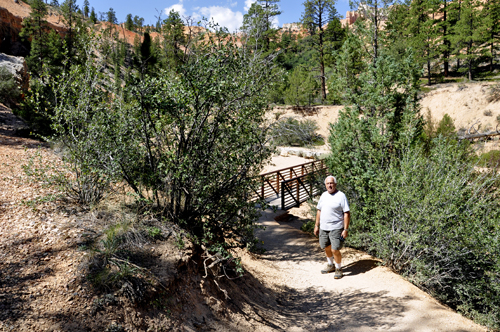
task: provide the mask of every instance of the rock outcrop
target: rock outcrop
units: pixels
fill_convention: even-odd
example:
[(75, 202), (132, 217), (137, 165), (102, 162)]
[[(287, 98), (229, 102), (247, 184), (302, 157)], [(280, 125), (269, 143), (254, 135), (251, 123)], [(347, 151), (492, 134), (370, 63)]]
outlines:
[[(0, 52), (17, 56), (27, 56), (29, 53), (29, 43), (23, 40), (18, 36), (23, 26), (22, 25), (23, 19), (29, 16), (31, 12), (31, 7), (27, 4), (21, 1), (16, 3), (14, 0), (0, 0)], [(67, 29), (64, 26), (58, 13), (49, 8), (49, 12), (46, 18), (48, 29), (55, 29), (58, 33), (62, 34), (66, 33)]]
[(7, 70), (15, 76), (19, 83), (22, 90), (27, 90), (29, 86), (29, 76), (26, 63), (23, 57), (17, 56), (12, 56), (0, 53), (0, 67), (6, 68)]

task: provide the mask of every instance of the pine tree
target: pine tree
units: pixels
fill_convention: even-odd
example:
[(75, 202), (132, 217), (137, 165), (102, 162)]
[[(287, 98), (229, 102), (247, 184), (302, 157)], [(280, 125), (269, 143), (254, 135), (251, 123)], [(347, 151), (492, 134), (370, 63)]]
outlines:
[(243, 22), (241, 29), (246, 35), (246, 45), (252, 48), (256, 49), (261, 50), (265, 48), (265, 44), (263, 36), (266, 30), (266, 23), (265, 19), (264, 10), (261, 5), (254, 1), (246, 14), (244, 15)]
[(490, 62), (490, 72), (493, 72), (494, 64), (494, 60), (497, 56), (499, 50), (500, 34), (500, 0), (488, 0), (484, 5), (481, 15), (482, 19), (480, 20), (483, 22), (486, 36), (486, 41), (488, 49), (485, 55), (486, 55)]
[(134, 31), (134, 23), (133, 21), (132, 14), (127, 14), (125, 22), (125, 29), (129, 30), (130, 31)]
[(95, 24), (97, 23), (97, 16), (96, 16), (94, 8), (92, 7), (91, 11), (90, 16), (89, 18), (92, 23)]
[(184, 23), (178, 12), (172, 10), (164, 21), (162, 26), (164, 61), (167, 66), (175, 66), (183, 61), (182, 58), (183, 52), (180, 47), (184, 45), (186, 41), (186, 37), (184, 33)]
[(481, 20), (480, 13), (478, 9), (479, 3), (475, 0), (464, 0), (460, 8), (460, 17), (453, 29), (454, 35), (452, 39), (456, 46), (455, 50), (457, 59), (463, 59), (467, 67), (466, 69), (469, 80), (473, 80), (473, 72), (477, 64), (477, 61), (484, 50), (481, 45), (485, 40), (486, 30), (484, 25)]
[(134, 15), (134, 22), (135, 30), (141, 33), (144, 31), (142, 31), (144, 20), (144, 19), (136, 15), (135, 17)]
[(325, 66), (330, 66), (334, 63), (334, 58), (333, 54), (341, 48), (345, 40), (346, 36), (346, 29), (343, 28), (339, 19), (336, 17), (329, 22), (325, 32)]
[(84, 0), (83, 13), (84, 17), (87, 18), (89, 17), (89, 2), (88, 0)]
[(66, 44), (68, 51), (68, 57), (71, 59), (73, 56), (74, 52), (73, 48), (75, 40), (75, 28), (78, 24), (81, 18), (77, 14), (78, 7), (76, 4), (76, 0), (65, 0), (61, 6), (62, 15), (65, 23), (68, 28), (68, 32), (65, 37)]
[(373, 65), (376, 67), (376, 63), (380, 54), (380, 48), (384, 45), (381, 45), (381, 33), (386, 20), (385, 18), (389, 16), (394, 4), (395, 0), (351, 0), (350, 4), (352, 9), (357, 9), (361, 16), (365, 20), (359, 20), (356, 22), (362, 22), (366, 29), (364, 35), (367, 40), (368, 47), (370, 48), (369, 56), (371, 57)]
[(47, 22), (45, 18), (48, 12), (46, 4), (41, 0), (31, 0), (31, 12), (29, 16), (23, 20), (23, 27), (19, 35), (25, 39), (31, 38), (30, 50), (30, 54), (26, 59), (27, 64), (29, 69), (33, 74), (37, 75), (41, 74), (42, 67), (46, 57), (46, 48), (47, 34), (44, 32), (47, 27)]
[(438, 49), (442, 55), (443, 63), (444, 76), (447, 77), (449, 76), (449, 61), (451, 50), (451, 34), (450, 30), (451, 24), (449, 17), (450, 4), (449, 6), (450, 0), (441, 0), (441, 2), (438, 2), (437, 14), (441, 17), (437, 22), (438, 27), (440, 34), (437, 43), (439, 44)]
[(316, 81), (311, 73), (310, 69), (304, 66), (299, 66), (294, 69), (290, 75), (289, 82), (289, 88), (285, 92), (285, 103), (298, 106), (305, 105), (311, 105), (317, 93), (318, 85)]
[(393, 9), (389, 13), (386, 23), (384, 33), (382, 38), (386, 51), (396, 57), (405, 54), (408, 48), (409, 44), (408, 26), (410, 11), (410, 7), (405, 4), (398, 4), (393, 6)]
[(275, 41), (278, 29), (274, 27), (274, 19), (282, 13), (279, 8), (279, 4), (280, 0), (257, 0), (257, 3), (261, 6), (263, 10), (264, 26), (264, 31), (263, 33), (265, 49), (266, 52), (271, 50), (270, 44), (272, 39)]
[(116, 15), (116, 13), (113, 8), (110, 8), (108, 12), (106, 13), (107, 17), (107, 22), (112, 24), (116, 24), (118, 23)]
[(432, 0), (413, 0), (410, 6), (410, 11), (407, 17), (408, 24), (407, 31), (409, 38), (409, 45), (415, 50), (417, 58), (421, 60), (422, 64), (426, 62), (427, 71), (428, 85), (431, 85), (431, 63), (437, 55), (437, 49), (435, 44), (438, 37), (437, 25), (435, 24), (435, 20), (433, 19), (436, 7)]
[(325, 63), (325, 30), (324, 26), (339, 16), (334, 6), (335, 4), (334, 0), (307, 0), (303, 3), (304, 9), (301, 19), (302, 24), (307, 28), (308, 32), (311, 37), (314, 47), (318, 53), (318, 59), (320, 72), (321, 88), (321, 96), (322, 102), (326, 100), (326, 86)]

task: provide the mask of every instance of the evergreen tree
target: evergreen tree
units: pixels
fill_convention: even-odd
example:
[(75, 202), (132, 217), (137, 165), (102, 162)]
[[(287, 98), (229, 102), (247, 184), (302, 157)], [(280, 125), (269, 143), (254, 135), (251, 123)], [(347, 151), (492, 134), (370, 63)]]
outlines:
[(346, 36), (346, 29), (343, 28), (339, 19), (336, 17), (329, 22), (325, 32), (325, 66), (330, 66), (334, 63), (334, 59), (333, 54), (341, 48), (345, 40)]
[(411, 2), (409, 14), (407, 17), (407, 28), (409, 39), (409, 45), (413, 48), (420, 63), (425, 63), (427, 68), (428, 85), (431, 85), (431, 64), (437, 55), (437, 48), (435, 44), (438, 37), (438, 27), (433, 19), (436, 8), (436, 4), (431, 0), (415, 0)]
[(449, 10), (450, 6), (449, 4), (450, 0), (441, 0), (441, 2), (438, 2), (437, 13), (440, 18), (437, 23), (440, 35), (437, 41), (439, 50), (442, 55), (443, 63), (444, 76), (447, 77), (449, 76), (449, 61), (451, 50), (451, 34), (450, 30), (451, 24), (449, 17)]
[(318, 60), (320, 73), (321, 87), (321, 97), (322, 101), (326, 101), (326, 86), (325, 63), (325, 25), (337, 18), (338, 14), (334, 6), (334, 0), (307, 0), (303, 3), (304, 9), (301, 19), (302, 24), (306, 27), (312, 40), (313, 46), (318, 53)]
[(91, 11), (90, 16), (89, 18), (92, 23), (95, 24), (97, 23), (97, 18), (94, 8), (92, 7)]
[(58, 8), (56, 7), (59, 7), (59, 3), (58, 0), (52, 0), (50, 4), (50, 6)]
[(125, 29), (129, 30), (130, 31), (134, 31), (134, 22), (132, 16), (132, 14), (127, 14), (125, 22)]
[(358, 26), (361, 24), (365, 26), (364, 33), (364, 37), (369, 48), (369, 54), (376, 69), (376, 64), (381, 46), (381, 32), (385, 23), (386, 17), (390, 16), (391, 8), (395, 8), (394, 5), (395, 0), (351, 0), (350, 4), (352, 9), (357, 9), (363, 19), (364, 20), (357, 20)]
[(383, 36), (384, 46), (387, 52), (395, 56), (403, 55), (407, 52), (410, 36), (409, 38), (408, 24), (410, 11), (409, 10), (409, 6), (405, 4), (398, 4), (393, 6), (393, 9), (389, 13), (386, 23), (385, 32)]
[(83, 13), (84, 17), (87, 18), (89, 17), (89, 2), (88, 0), (84, 0)]
[(163, 22), (162, 31), (163, 39), (163, 43), (164, 61), (166, 66), (175, 66), (183, 61), (183, 51), (181, 50), (181, 46), (185, 46), (186, 38), (184, 31), (184, 23), (178, 12), (171, 10), (167, 18)]
[(271, 50), (271, 40), (276, 40), (277, 33), (278, 29), (274, 27), (274, 19), (282, 13), (279, 8), (279, 4), (280, 0), (257, 0), (257, 3), (262, 7), (263, 13), (264, 29), (263, 33), (264, 43), (264, 49), (266, 52)]
[(285, 93), (285, 100), (286, 104), (298, 106), (305, 105), (311, 105), (317, 93), (318, 85), (316, 81), (311, 73), (310, 69), (305, 66), (299, 66), (294, 69), (290, 75), (289, 82), (289, 86)]
[(142, 29), (144, 21), (144, 19), (143, 18), (136, 15), (135, 17), (134, 15), (134, 24), (136, 31), (141, 32), (142, 34)]
[(65, 37), (66, 44), (68, 52), (68, 56), (71, 60), (74, 52), (73, 48), (75, 40), (75, 28), (78, 24), (81, 18), (77, 14), (78, 7), (76, 4), (76, 0), (65, 0), (61, 6), (62, 15), (65, 23), (68, 28), (68, 32)]
[(254, 1), (246, 14), (244, 15), (243, 22), (241, 29), (246, 35), (246, 45), (257, 50), (261, 50), (265, 48), (264, 35), (266, 28), (266, 23), (264, 14), (264, 10), (261, 5)]
[(112, 24), (116, 24), (118, 23), (116, 15), (116, 13), (113, 8), (110, 8), (108, 12), (106, 13), (107, 17), (107, 22)]
[(61, 37), (55, 30), (51, 29), (50, 33), (48, 34), (47, 41), (47, 61), (52, 73), (56, 75), (60, 73), (63, 65), (64, 55), (63, 53), (64, 45), (63, 41)]
[(396, 57), (381, 51), (375, 64), (364, 47), (365, 43), (362, 36), (372, 35), (370, 30), (364, 29), (357, 35), (350, 33), (337, 57), (336, 70), (332, 81), (331, 90), (338, 91), (347, 107), (339, 113), (338, 121), (331, 127), (329, 140), (332, 152), (327, 164), (332, 173), (339, 175), (338, 182), (344, 184), (344, 189), (355, 207), (357, 226), (361, 230), (370, 225), (371, 216), (375, 213), (373, 206), (385, 184), (380, 175), (384, 174), (393, 162), (397, 163), (403, 149), (415, 143), (420, 137), (422, 124), (419, 114), (418, 98), (419, 80), (419, 67), (411, 53)]
[(47, 5), (41, 0), (31, 0), (31, 12), (29, 16), (23, 20), (23, 28), (21, 29), (20, 36), (25, 39), (31, 38), (30, 50), (30, 54), (26, 59), (28, 67), (32, 74), (39, 75), (41, 74), (42, 67), (46, 57), (46, 48), (47, 34), (44, 32), (47, 27), (47, 22), (45, 18), (48, 12), (47, 9)]
[(500, 36), (500, 0), (488, 0), (485, 4), (482, 11), (482, 21), (484, 25), (486, 41), (488, 47), (488, 51), (484, 53), (488, 58), (490, 62), (490, 72), (493, 72), (494, 64), (494, 60), (497, 56), (499, 50)]
[(464, 0), (460, 8), (460, 17), (453, 29), (454, 35), (452, 39), (455, 43), (456, 47), (455, 51), (457, 59), (463, 59), (467, 67), (464, 71), (467, 71), (469, 80), (473, 80), (473, 72), (477, 64), (477, 61), (484, 51), (481, 45), (485, 40), (486, 28), (482, 23), (480, 13), (478, 9), (479, 2), (475, 0)]

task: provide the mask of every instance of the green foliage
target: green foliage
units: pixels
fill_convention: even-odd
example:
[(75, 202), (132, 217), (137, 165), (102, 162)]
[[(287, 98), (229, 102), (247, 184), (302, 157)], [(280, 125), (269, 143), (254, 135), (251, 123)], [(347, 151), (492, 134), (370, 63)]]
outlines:
[(275, 145), (286, 146), (303, 146), (320, 145), (324, 144), (323, 138), (315, 132), (319, 129), (314, 120), (306, 120), (302, 121), (292, 118), (286, 118), (280, 120), (275, 123), (271, 132), (272, 141)]
[(349, 241), (353, 245), (366, 250), (383, 259), (384, 263), (452, 307), (492, 328), (499, 328), (500, 287), (498, 287), (500, 243), (497, 235), (499, 226), (500, 208), (497, 198), (500, 179), (496, 172), (478, 173), (475, 169), (475, 156), (466, 142), (461, 143), (447, 138), (455, 132), (452, 119), (445, 115), (434, 131), (440, 136), (428, 143), (421, 138), (427, 136), (427, 141), (434, 135), (433, 122), (428, 120), (425, 129), (426, 135), (422, 135), (422, 124), (417, 97), (419, 72), (411, 54), (396, 54), (379, 47), (377, 58), (373, 57), (373, 50), (368, 53), (353, 53), (362, 42), (354, 36), (349, 36), (337, 58), (338, 79), (332, 82), (332, 89), (349, 105), (340, 113), (338, 121), (331, 126), (330, 141), (332, 153), (327, 162), (332, 174), (337, 176), (339, 187), (350, 199), (352, 219)]
[(0, 102), (9, 105), (13, 105), (17, 101), (20, 96), (20, 90), (15, 78), (13, 74), (11, 74), (5, 67), (0, 67)]
[(85, 65), (75, 67), (52, 84), (58, 101), (52, 119), (54, 129), (67, 149), (67, 157), (77, 173), (92, 176), (91, 180), (98, 183), (119, 180), (125, 181), (138, 197), (150, 200), (165, 216), (185, 229), (196, 244), (211, 248), (218, 245), (226, 248), (244, 245), (253, 239), (253, 223), (258, 215), (254, 203), (247, 201), (246, 194), (251, 186), (263, 160), (269, 156), (270, 150), (266, 145), (266, 132), (262, 125), (267, 102), (263, 97), (275, 80), (270, 60), (257, 54), (250, 54), (236, 45), (228, 34), (218, 31), (214, 34), (203, 35), (191, 45), (189, 56), (177, 69), (177, 74), (161, 69), (155, 78), (145, 75), (143, 79), (137, 78), (120, 93), (112, 95), (112, 83), (101, 73), (102, 64), (90, 57)]
[(93, 24), (96, 24), (97, 22), (97, 17), (95, 13), (94, 7), (92, 7), (92, 8), (89, 19)]
[(498, 150), (492, 150), (490, 151), (482, 154), (479, 158), (478, 165), (482, 167), (496, 168), (499, 167), (500, 163), (500, 151)]
[(108, 12), (106, 12), (107, 18), (107, 22), (113, 24), (118, 24), (118, 19), (117, 21), (116, 13), (113, 8), (110, 8)]
[(393, 269), (403, 274), (418, 286), (425, 289), (442, 301), (492, 328), (499, 328), (498, 312), (500, 303), (500, 289), (498, 285), (500, 266), (497, 258), (500, 253), (500, 244), (496, 235), (499, 227), (500, 207), (497, 199), (499, 178), (496, 173), (476, 173), (469, 150), (447, 140), (436, 141), (430, 155), (417, 147), (404, 152), (399, 163), (376, 175), (383, 178), (384, 188), (377, 196), (376, 206), (370, 220), (370, 227), (355, 236), (369, 243), (367, 247)]
[(244, 16), (241, 30), (245, 33), (247, 40), (244, 42), (251, 48), (260, 51), (265, 55), (273, 51), (276, 48), (277, 30), (273, 25), (273, 21), (275, 17), (281, 14), (278, 4), (281, 0), (258, 0), (252, 4), (248, 11)]
[(473, 73), (478, 63), (479, 57), (485, 50), (481, 46), (485, 39), (485, 27), (482, 23), (479, 10), (480, 3), (475, 0), (464, 0), (459, 6), (459, 19), (453, 27), (453, 33), (452, 41), (455, 46), (455, 51), (457, 59), (464, 60), (466, 67), (458, 70), (461, 71), (466, 71), (468, 75), (469, 80), (473, 80)]
[(162, 233), (160, 228), (156, 227), (151, 227), (147, 229), (148, 235), (153, 239), (160, 238)]
[(456, 129), (453, 120), (448, 114), (444, 114), (443, 117), (438, 124), (437, 128), (436, 129), (436, 133), (437, 135), (441, 135), (445, 137), (451, 137), (455, 135), (456, 135)]
[(302, 66), (297, 66), (289, 76), (289, 84), (287, 88), (284, 93), (284, 97), (285, 103), (298, 106), (305, 105), (310, 105), (313, 103), (314, 99), (317, 94), (319, 86), (309, 68)]
[[(317, 51), (315, 61), (318, 65), (320, 70), (321, 94), (321, 100), (326, 101), (326, 87), (325, 60), (326, 32), (324, 28), (325, 24), (329, 24), (333, 21), (338, 20), (338, 14), (335, 8), (333, 0), (307, 0), (303, 3), (304, 7), (304, 12), (302, 13), (301, 22), (308, 31), (313, 48)], [(338, 40), (338, 36), (332, 36), (331, 29), (329, 35)], [(343, 29), (336, 24), (335, 29)]]

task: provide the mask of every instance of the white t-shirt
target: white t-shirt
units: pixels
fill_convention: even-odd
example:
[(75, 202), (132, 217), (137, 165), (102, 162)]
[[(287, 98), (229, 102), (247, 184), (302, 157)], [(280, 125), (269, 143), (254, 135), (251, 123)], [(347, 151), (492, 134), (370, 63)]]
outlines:
[(324, 230), (329, 231), (336, 229), (340, 229), (344, 228), (344, 213), (350, 211), (347, 199), (344, 193), (338, 190), (334, 193), (330, 194), (326, 191), (322, 194), (319, 201), (317, 205), (317, 209), (321, 211), (320, 216), (320, 229)]

